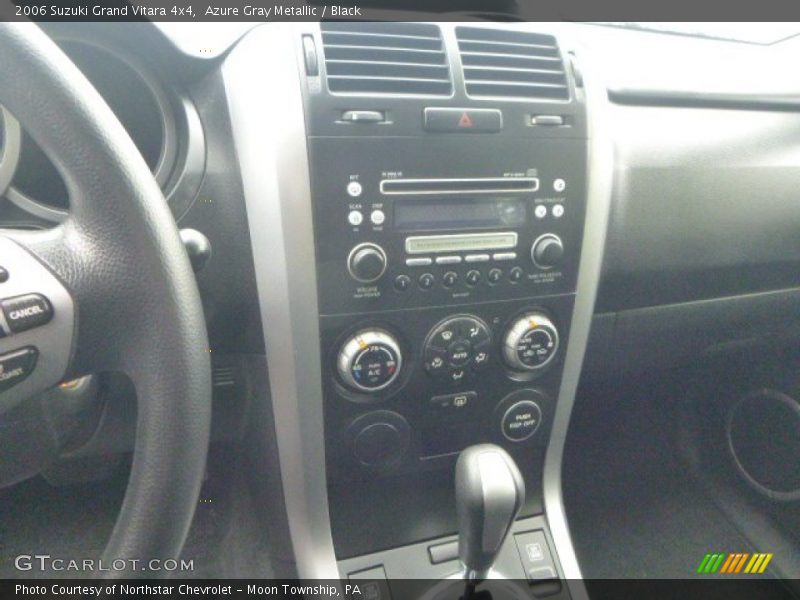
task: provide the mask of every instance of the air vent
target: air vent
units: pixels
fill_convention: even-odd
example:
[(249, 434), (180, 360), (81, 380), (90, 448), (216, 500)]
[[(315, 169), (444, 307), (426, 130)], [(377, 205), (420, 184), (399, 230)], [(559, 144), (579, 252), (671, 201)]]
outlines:
[(457, 27), (456, 32), (461, 58), (467, 95), (474, 97), (501, 97), (555, 100), (570, 100), (569, 87), (556, 39), (549, 35), (497, 29), (466, 27)]
[(321, 26), (328, 88), (333, 93), (429, 95), (445, 96), (452, 94), (451, 74), (439, 26), (416, 23), (323, 22)]

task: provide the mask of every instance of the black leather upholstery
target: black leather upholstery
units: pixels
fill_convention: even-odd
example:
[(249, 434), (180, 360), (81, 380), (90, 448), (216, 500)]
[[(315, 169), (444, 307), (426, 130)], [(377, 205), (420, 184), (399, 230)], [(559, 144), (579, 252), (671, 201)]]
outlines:
[[(62, 52), (37, 26), (27, 23), (0, 23), (0, 102), (6, 106), (55, 163), (67, 182), (72, 201), (70, 219), (51, 232), (16, 236), (60, 278), (73, 295), (77, 308), (76, 337), (69, 375), (112, 370), (127, 372), (136, 386), (138, 401), (137, 436), (133, 467), (125, 501), (104, 558), (163, 559), (179, 555), (194, 512), (205, 467), (210, 421), (210, 363), (206, 329), (196, 283), (172, 216), (160, 190), (129, 136), (99, 95)], [(111, 572), (116, 576), (136, 576), (137, 572)]]

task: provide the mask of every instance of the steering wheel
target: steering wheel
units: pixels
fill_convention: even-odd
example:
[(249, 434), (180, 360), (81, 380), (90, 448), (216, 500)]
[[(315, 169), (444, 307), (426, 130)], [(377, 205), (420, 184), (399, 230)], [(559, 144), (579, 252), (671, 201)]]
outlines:
[(211, 404), (210, 358), (205, 323), (196, 282), (167, 203), (139, 152), (109, 107), (75, 66), (38, 27), (30, 23), (0, 23), (0, 102), (11, 112), (55, 164), (70, 191), (70, 215), (59, 227), (41, 232), (0, 230), (0, 275), (0, 330), (0, 389), (0, 413), (63, 380), (98, 372), (122, 371), (132, 380), (137, 392), (137, 425), (133, 466), (121, 510), (102, 559), (107, 563), (121, 558), (131, 567), (106, 572), (124, 578), (143, 574), (132, 570), (133, 560), (166, 559), (179, 556), (194, 513), (204, 473), (209, 436)]

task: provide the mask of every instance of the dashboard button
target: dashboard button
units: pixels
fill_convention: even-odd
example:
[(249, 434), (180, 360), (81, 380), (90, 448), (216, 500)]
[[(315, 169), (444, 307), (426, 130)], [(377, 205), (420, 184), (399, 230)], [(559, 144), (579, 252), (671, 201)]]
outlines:
[(408, 290), (411, 284), (411, 280), (409, 276), (402, 274), (404, 275), (399, 275), (395, 278), (394, 283), (394, 288), (398, 291), (402, 292)]
[(359, 226), (363, 221), (363, 214), (357, 210), (352, 210), (348, 215), (348, 222), (353, 226)]
[(514, 260), (517, 258), (517, 254), (514, 252), (506, 252), (502, 253), (495, 253), (492, 258), (496, 261), (503, 261)]
[(352, 181), (348, 183), (346, 190), (349, 196), (354, 197), (359, 197), (362, 193), (363, 189), (361, 184), (356, 181)]
[(519, 267), (515, 267), (510, 270), (509, 275), (509, 279), (512, 283), (516, 283), (520, 281), (523, 277), (524, 273), (523, 269)]
[(53, 309), (49, 301), (40, 294), (29, 294), (2, 300), (0, 304), (10, 331), (14, 333), (19, 333), (48, 323), (53, 318)]
[(444, 273), (442, 278), (442, 282), (445, 287), (451, 287), (455, 285), (458, 279), (458, 273), (451, 271)]
[(424, 290), (428, 290), (434, 285), (435, 281), (435, 277), (430, 273), (425, 273), (419, 276), (418, 283), (420, 285), (418, 286)]
[(480, 271), (475, 270), (471, 270), (467, 272), (465, 279), (468, 285), (473, 286), (479, 283), (481, 279), (481, 275)]
[(459, 339), (451, 344), (448, 348), (447, 353), (448, 361), (452, 367), (460, 368), (464, 366), (469, 362), (472, 355), (472, 346), (467, 340)]
[(436, 258), (436, 264), (445, 265), (458, 264), (462, 262), (462, 258), (459, 256), (441, 256)]
[(541, 204), (536, 206), (534, 210), (534, 214), (536, 218), (541, 219), (545, 218), (547, 215), (547, 207)]
[(28, 377), (34, 370), (38, 356), (38, 350), (33, 347), (26, 347), (26, 348), (5, 354), (0, 356), (0, 393), (5, 391), (20, 383)]
[(503, 274), (502, 269), (494, 268), (489, 271), (487, 275), (487, 279), (490, 284), (494, 284), (498, 283), (501, 279)]
[(467, 255), (464, 259), (466, 263), (477, 263), (488, 262), (491, 258), (489, 254), (473, 254)]
[(447, 370), (447, 351), (433, 347), (429, 347), (425, 353), (425, 370), (432, 375), (443, 373)]
[(520, 442), (529, 439), (538, 429), (541, 422), (541, 410), (537, 404), (530, 400), (523, 400), (515, 403), (505, 411), (501, 420), (501, 430), (504, 437), (510, 441), (515, 442)]
[(470, 407), (476, 403), (477, 399), (477, 393), (470, 391), (468, 392), (464, 392), (435, 396), (431, 398), (430, 403), (441, 408), (454, 408), (456, 409)]
[(466, 109), (456, 108), (426, 107), (424, 111), (424, 127), (427, 131), (457, 133), (485, 133), (498, 132), (503, 128), (502, 113), (497, 109)]
[(481, 347), (474, 348), (473, 353), (472, 361), (471, 361), (473, 368), (477, 370), (481, 369), (487, 365), (489, 361), (489, 344), (485, 344)]
[(370, 218), (371, 222), (375, 225), (382, 225), (385, 221), (386, 217), (385, 213), (381, 210), (376, 209), (371, 212)]
[(410, 267), (421, 266), (428, 266), (432, 264), (432, 258), (422, 257), (420, 258), (410, 258), (406, 259), (406, 265)]
[(564, 179), (560, 178), (556, 178), (553, 183), (553, 187), (554, 191), (559, 192), (559, 193), (564, 191), (566, 187), (566, 183)]
[(565, 211), (564, 206), (560, 204), (557, 204), (553, 206), (552, 210), (552, 214), (554, 218), (558, 218), (562, 217)]
[(0, 267), (0, 283), (5, 283), (9, 278), (9, 274), (8, 270), (1, 266)]

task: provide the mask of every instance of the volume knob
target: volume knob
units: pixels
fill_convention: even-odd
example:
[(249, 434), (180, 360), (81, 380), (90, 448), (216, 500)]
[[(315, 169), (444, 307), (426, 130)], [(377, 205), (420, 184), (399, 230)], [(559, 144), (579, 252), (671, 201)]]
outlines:
[(564, 247), (561, 239), (556, 234), (544, 234), (535, 240), (531, 249), (531, 258), (535, 265), (542, 269), (549, 269), (560, 264), (564, 253)]
[(546, 367), (556, 355), (559, 345), (559, 336), (557, 328), (547, 316), (539, 312), (531, 312), (522, 316), (511, 324), (504, 338), (503, 351), (504, 357), (509, 367), (519, 371), (537, 371)]
[(363, 243), (353, 248), (348, 257), (348, 270), (353, 278), (361, 282), (367, 283), (377, 281), (382, 276), (386, 269), (387, 259), (385, 252), (380, 246), (372, 243)]
[(373, 392), (381, 390), (392, 384), (399, 374), (402, 364), (402, 356), (399, 344), (392, 334), (380, 329), (366, 329), (358, 332), (348, 339), (342, 346), (337, 359), (337, 370), (343, 382), (350, 388), (364, 392)]

